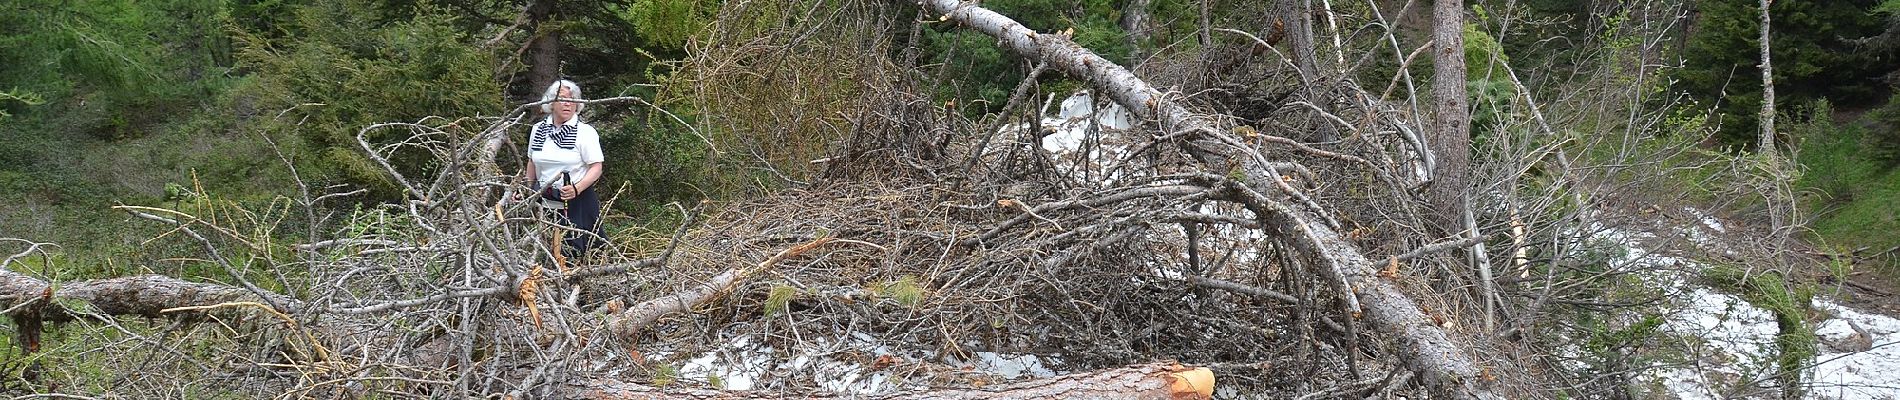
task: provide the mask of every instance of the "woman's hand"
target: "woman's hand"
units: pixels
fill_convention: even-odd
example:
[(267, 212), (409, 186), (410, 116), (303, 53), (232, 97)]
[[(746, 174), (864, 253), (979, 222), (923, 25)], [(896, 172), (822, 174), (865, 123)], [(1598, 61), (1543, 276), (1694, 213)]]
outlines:
[(570, 185), (560, 187), (560, 196), (563, 201), (571, 200), (577, 196), (580, 190), (577, 186)]

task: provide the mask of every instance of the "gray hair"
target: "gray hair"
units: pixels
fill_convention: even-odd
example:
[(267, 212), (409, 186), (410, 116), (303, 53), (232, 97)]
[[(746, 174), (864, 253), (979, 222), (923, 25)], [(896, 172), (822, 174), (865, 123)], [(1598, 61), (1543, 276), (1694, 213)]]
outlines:
[[(582, 92), (576, 83), (564, 79), (556, 81), (549, 86), (544, 93), (541, 100), (545, 103), (539, 106), (543, 113), (552, 113), (552, 100), (556, 100), (560, 88), (565, 87), (570, 91), (570, 98), (577, 99), (584, 99)], [(585, 107), (585, 103), (577, 103), (575, 110), (577, 116)]]

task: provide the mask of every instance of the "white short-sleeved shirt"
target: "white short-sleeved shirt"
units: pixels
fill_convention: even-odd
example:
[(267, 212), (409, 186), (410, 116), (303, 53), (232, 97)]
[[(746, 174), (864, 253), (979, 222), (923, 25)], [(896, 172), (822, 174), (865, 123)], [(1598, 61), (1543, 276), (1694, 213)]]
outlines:
[[(560, 173), (565, 172), (570, 176), (566, 184), (578, 184), (587, 171), (587, 165), (604, 161), (597, 132), (591, 125), (579, 122), (579, 118), (572, 118), (564, 124), (554, 125), (551, 117), (534, 125), (529, 135), (529, 156), (537, 171), (537, 189), (563, 184)], [(561, 202), (542, 199), (543, 207), (557, 209), (566, 207)]]

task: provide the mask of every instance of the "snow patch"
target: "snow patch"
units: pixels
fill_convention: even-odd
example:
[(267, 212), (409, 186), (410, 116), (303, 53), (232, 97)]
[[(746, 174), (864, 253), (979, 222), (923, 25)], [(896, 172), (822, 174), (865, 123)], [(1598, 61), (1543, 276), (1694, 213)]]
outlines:
[[(1821, 399), (1858, 400), (1900, 399), (1900, 319), (1872, 313), (1864, 313), (1832, 302), (1816, 301), (1815, 308), (1831, 313), (1833, 317), (1817, 325), (1816, 333), (1823, 345), (1812, 369), (1811, 396)], [(1866, 331), (1867, 337), (1855, 337), (1859, 334), (1846, 321), (1852, 320)], [(1862, 339), (1867, 346), (1864, 351), (1851, 344)]]
[[(920, 358), (908, 356), (882, 344), (877, 338), (862, 332), (854, 332), (840, 340), (820, 338), (794, 346), (791, 356), (776, 353), (773, 347), (762, 344), (752, 335), (736, 337), (722, 347), (698, 354), (686, 361), (679, 371), (682, 380), (710, 384), (724, 390), (748, 390), (767, 389), (759, 383), (789, 377), (808, 376), (822, 389), (836, 393), (857, 394), (876, 394), (909, 388), (903, 380), (892, 377), (905, 369), (868, 365), (882, 358), (901, 364), (921, 363)], [(1018, 379), (1052, 377), (1061, 374), (1048, 366), (1060, 360), (1034, 355), (974, 351), (971, 360), (937, 367), (941, 369), (996, 376), (1005, 379)]]
[(1740, 378), (1765, 376), (1772, 372), (1775, 345), (1774, 340), (1778, 330), (1772, 314), (1750, 304), (1741, 298), (1703, 288), (1696, 288), (1685, 296), (1685, 305), (1663, 324), (1670, 333), (1701, 339), (1684, 343), (1691, 362), (1684, 366), (1653, 369), (1649, 373), (1682, 400), (1725, 399), (1731, 397), (1722, 391)]
[(1704, 226), (1718, 233), (1727, 233), (1725, 225), (1713, 216), (1693, 207), (1685, 207), (1685, 211), (1699, 218)]
[[(1104, 143), (1133, 127), (1131, 113), (1112, 101), (1099, 110), (1095, 108), (1095, 100), (1087, 90), (1076, 92), (1062, 101), (1056, 116), (1048, 118), (1045, 105), (1045, 116), (1039, 120), (1039, 128), (1053, 132), (1040, 140), (1040, 148), (1054, 156), (1059, 168), (1075, 178), (1088, 179), (1090, 171), (1099, 171), (1128, 155), (1128, 146)], [(1098, 145), (1083, 151), (1092, 134)], [(1112, 183), (1118, 176), (1100, 176), (1104, 182)], [(1012, 129), (1025, 129), (1028, 127), (1019, 125)]]
[(729, 390), (751, 390), (764, 374), (770, 371), (772, 366), (771, 361), (772, 348), (768, 346), (752, 346), (752, 337), (741, 337), (734, 340), (723, 349), (712, 351), (690, 359), (680, 370), (681, 377), (691, 380), (710, 382), (716, 379), (722, 383), (719, 388)]
[[(1688, 278), (1708, 267), (1698, 261), (1658, 254), (1642, 245), (1655, 235), (1593, 226), (1597, 231), (1593, 238), (1618, 244), (1625, 252), (1611, 261), (1617, 268), (1635, 268), (1645, 279), (1660, 288), (1679, 288), (1684, 291), (1672, 297), (1662, 329), (1680, 339), (1688, 360), (1683, 363), (1656, 366), (1645, 373), (1647, 380), (1660, 384), (1680, 400), (1727, 399), (1738, 395), (1730, 392), (1739, 381), (1765, 379), (1774, 372), (1775, 338), (1779, 331), (1773, 315), (1739, 297), (1698, 286)], [(1900, 400), (1900, 319), (1860, 311), (1823, 299), (1815, 299), (1812, 307), (1832, 315), (1814, 326), (1821, 345), (1809, 372), (1809, 396), (1818, 399), (1855, 400)], [(1691, 241), (1708, 246), (1714, 240), (1699, 228), (1721, 233), (1728, 229), (1719, 221), (1697, 209), (1685, 209), (1703, 224), (1685, 228)], [(1849, 320), (1866, 330), (1867, 337), (1857, 338)], [(1853, 347), (1854, 340), (1864, 340), (1860, 348)], [(1581, 349), (1565, 348), (1572, 355)]]
[(968, 365), (981, 371), (986, 371), (1010, 379), (1055, 377), (1057, 373), (1043, 364), (1041, 357), (1034, 355), (1014, 355), (1002, 353), (986, 352), (974, 352), (975, 358)]

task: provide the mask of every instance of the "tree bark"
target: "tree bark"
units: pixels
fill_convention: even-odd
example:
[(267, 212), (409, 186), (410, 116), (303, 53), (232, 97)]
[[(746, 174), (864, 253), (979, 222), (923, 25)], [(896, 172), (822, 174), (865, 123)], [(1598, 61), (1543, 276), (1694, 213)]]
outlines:
[(1131, 0), (1124, 6), (1121, 24), (1126, 34), (1126, 41), (1130, 49), (1129, 59), (1126, 65), (1133, 67), (1137, 66), (1147, 56), (1141, 47), (1149, 38), (1148, 20), (1149, 16), (1148, 9), (1152, 0)]
[[(1317, 58), (1317, 42), (1313, 25), (1314, 13), (1309, 0), (1283, 0), (1279, 5), (1275, 22), (1266, 34), (1266, 41), (1270, 43), (1283, 39), (1293, 55), (1293, 63), (1302, 82), (1299, 89), (1303, 100), (1317, 105), (1328, 103), (1320, 100), (1323, 87), (1330, 84), (1330, 78), (1326, 77)], [(1324, 142), (1340, 140), (1337, 127), (1318, 113), (1314, 112), (1307, 115), (1314, 136), (1303, 138)]]
[(534, 33), (528, 48), (529, 75), (528, 80), (529, 86), (524, 94), (523, 102), (537, 101), (542, 90), (560, 77), (560, 31), (548, 22), (556, 7), (558, 0), (535, 0), (526, 10), (529, 17), (529, 30)]
[(631, 337), (637, 334), (639, 330), (669, 314), (687, 311), (695, 306), (718, 298), (747, 277), (772, 267), (781, 261), (834, 241), (834, 238), (825, 237), (786, 249), (754, 266), (730, 269), (696, 286), (668, 295), (638, 303), (615, 315), (610, 324), (610, 329), (623, 337)]
[(1760, 123), (1760, 136), (1757, 150), (1763, 154), (1773, 155), (1775, 151), (1775, 120), (1776, 114), (1773, 72), (1771, 60), (1771, 30), (1770, 7), (1773, 0), (1760, 0), (1760, 32), (1759, 36), (1761, 77), (1763, 89), (1763, 98), (1759, 117)]
[(1464, 190), (1468, 185), (1470, 142), (1469, 111), (1467, 103), (1465, 58), (1462, 41), (1463, 23), (1462, 0), (1437, 0), (1434, 4), (1433, 27), (1435, 72), (1433, 80), (1434, 122), (1429, 141), (1437, 160), (1430, 187), (1430, 201), (1440, 211), (1437, 222), (1445, 233), (1462, 232), (1462, 211), (1464, 207)]
[[(93, 312), (106, 315), (134, 315), (153, 317), (163, 314), (163, 310), (184, 306), (215, 304), (234, 301), (261, 301), (251, 291), (238, 287), (188, 282), (159, 275), (147, 275), (74, 282), (56, 286), (27, 275), (0, 268), (0, 307), (15, 325), (22, 354), (31, 354), (38, 351), (44, 322), (65, 322), (79, 319)], [(91, 306), (92, 310), (71, 310), (66, 307), (75, 300)], [(273, 298), (261, 303), (294, 306), (287, 298)]]
[[(259, 301), (253, 293), (246, 289), (221, 285), (189, 282), (158, 275), (146, 275), (63, 283), (57, 287), (36, 278), (0, 268), (0, 307), (19, 307), (8, 315), (17, 319), (30, 316), (23, 314), (30, 312), (36, 314), (29, 317), (49, 321), (62, 322), (76, 319), (80, 315), (74, 310), (67, 310), (58, 300), (76, 300), (92, 306), (98, 313), (106, 315), (134, 315), (150, 317), (160, 316), (163, 309), (214, 304), (235, 301)], [(269, 300), (295, 308), (296, 302), (284, 297)]]
[[(666, 389), (617, 381), (599, 380), (566, 384), (566, 398), (593, 400), (676, 399), (764, 399), (797, 398), (818, 399), (841, 398), (863, 398), (891, 400), (962, 399), (1195, 399), (1209, 398), (1212, 388), (1211, 372), (1204, 368), (1190, 368), (1170, 363), (1157, 363), (1108, 370), (1074, 374), (982, 388), (944, 389), (876, 396), (844, 394), (832, 395), (790, 395), (778, 392), (764, 392)], [(1207, 381), (1191, 383), (1194, 375), (1202, 375)]]
[[(1297, 248), (1321, 261), (1326, 268), (1319, 268), (1333, 280), (1349, 286), (1346, 297), (1366, 306), (1365, 315), (1380, 330), (1393, 336), (1409, 368), (1417, 372), (1428, 386), (1450, 399), (1492, 399), (1498, 397), (1480, 386), (1476, 367), (1465, 349), (1450, 340), (1411, 299), (1393, 284), (1376, 276), (1372, 265), (1356, 247), (1327, 225), (1317, 212), (1277, 201), (1298, 194), (1281, 191), (1267, 165), (1231, 146), (1210, 143), (1204, 138), (1200, 144), (1182, 143), (1207, 166), (1239, 166), (1247, 172), (1250, 189), (1266, 198), (1250, 205), (1265, 226), (1291, 238)], [(1039, 59), (1070, 75), (1083, 78), (1098, 90), (1143, 118), (1158, 120), (1162, 129), (1174, 132), (1196, 131), (1219, 132), (1207, 119), (1193, 115), (1186, 108), (1163, 97), (1161, 93), (1127, 70), (1057, 34), (1040, 34), (1002, 15), (973, 4), (952, 0), (925, 0), (922, 6), (998, 39), (999, 44), (1024, 57)], [(1200, 149), (1224, 149), (1224, 153), (1207, 153)]]

